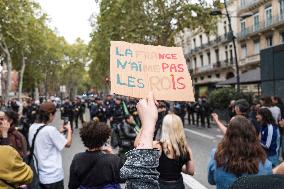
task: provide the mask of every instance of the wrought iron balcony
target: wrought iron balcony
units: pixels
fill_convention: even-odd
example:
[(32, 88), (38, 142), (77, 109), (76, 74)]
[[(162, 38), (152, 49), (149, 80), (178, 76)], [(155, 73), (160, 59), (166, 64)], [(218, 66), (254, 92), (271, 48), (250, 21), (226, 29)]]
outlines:
[(244, 9), (251, 8), (249, 7), (253, 6), (262, 1), (263, 0), (248, 0), (244, 1), (240, 1), (240, 5), (239, 10)]
[(225, 34), (217, 36), (214, 40), (211, 40), (206, 43), (205, 43), (200, 46), (196, 47), (193, 49), (191, 49), (191, 54), (194, 54), (199, 52), (204, 49), (208, 48), (213, 45), (219, 45), (217, 44), (228, 42), (232, 40), (232, 36), (231, 33), (225, 33)]
[(270, 29), (279, 25), (284, 24), (284, 14), (280, 14), (280, 15), (273, 16), (271, 19), (264, 21), (260, 22), (249, 27), (247, 27), (240, 32), (238, 33), (237, 38), (239, 39), (243, 39), (249, 36), (254, 35), (260, 32), (264, 31), (268, 29)]
[(217, 61), (214, 65), (213, 63), (213, 67), (216, 69), (221, 68), (230, 68), (234, 66), (235, 64), (235, 60), (233, 57), (232, 59), (223, 60), (221, 61)]
[(223, 69), (230, 68), (230, 69), (234, 68), (235, 63), (235, 59), (229, 59), (227, 60), (217, 61), (217, 62), (213, 64), (209, 64), (201, 67), (198, 67), (194, 69), (192, 69), (193, 74), (195, 75), (207, 72), (211, 72), (215, 71), (219, 69)]

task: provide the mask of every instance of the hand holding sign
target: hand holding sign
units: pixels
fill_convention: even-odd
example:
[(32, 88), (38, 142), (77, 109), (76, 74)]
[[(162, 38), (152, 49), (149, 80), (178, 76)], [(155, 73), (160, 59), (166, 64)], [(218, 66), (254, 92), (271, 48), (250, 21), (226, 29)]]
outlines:
[(155, 46), (126, 43), (128, 42), (111, 41), (111, 56), (110, 60), (111, 76), (111, 89), (112, 93), (140, 98), (145, 98), (150, 91), (154, 91), (157, 100), (188, 101), (194, 101), (194, 97), (192, 83), (181, 48), (179, 47), (169, 47)]

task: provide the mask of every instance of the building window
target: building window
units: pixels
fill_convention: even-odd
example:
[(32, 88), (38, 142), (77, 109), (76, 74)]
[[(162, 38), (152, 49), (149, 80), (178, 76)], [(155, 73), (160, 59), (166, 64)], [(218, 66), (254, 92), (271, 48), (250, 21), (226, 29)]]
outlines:
[(284, 20), (284, 0), (279, 0), (280, 4), (280, 20)]
[(202, 39), (202, 35), (199, 36), (200, 40), (200, 45), (204, 44), (203, 43)]
[(220, 74), (216, 74), (216, 78), (220, 78)]
[(195, 83), (197, 83), (198, 79), (196, 78), (194, 78)]
[(231, 47), (230, 50), (230, 63), (233, 64), (233, 51)]
[(260, 48), (260, 43), (259, 39), (255, 40), (254, 41), (254, 54), (259, 54)]
[(229, 59), (228, 56), (228, 51), (226, 49), (225, 54), (225, 60), (227, 64)]
[(219, 49), (215, 49), (216, 62), (219, 62), (220, 58), (219, 60)]
[(241, 7), (247, 6), (246, 5), (246, 0), (241, 0), (240, 3)]
[(204, 80), (204, 77), (202, 76), (199, 78), (202, 80)]
[(267, 43), (267, 47), (269, 47), (273, 46), (273, 36), (271, 35), (272, 36), (267, 36), (266, 39)]
[(209, 80), (211, 78), (213, 77), (210, 75), (208, 75)]
[(197, 61), (195, 56), (194, 58), (194, 69), (198, 68), (197, 67)]
[(228, 22), (224, 21), (224, 33), (227, 34), (227, 23)]
[(284, 32), (283, 32), (280, 34), (282, 39), (281, 38), (283, 44), (284, 42)]
[(241, 23), (241, 35), (244, 36), (246, 35), (246, 24), (245, 20), (242, 20)]
[(193, 38), (193, 48), (196, 48), (196, 40), (197, 39)]
[(247, 48), (246, 44), (245, 44), (241, 46), (242, 54), (241, 52), (241, 57), (242, 59), (247, 57)]
[(254, 15), (253, 18), (253, 30), (254, 32), (259, 31), (259, 14), (258, 13)]
[(209, 52), (207, 52), (208, 64), (211, 64), (211, 53)]
[(265, 26), (270, 26), (272, 23), (272, 7), (271, 6), (267, 8), (266, 7), (265, 12), (266, 16), (265, 17)]
[(203, 55), (200, 55), (201, 67), (205, 66), (204, 65), (203, 59)]

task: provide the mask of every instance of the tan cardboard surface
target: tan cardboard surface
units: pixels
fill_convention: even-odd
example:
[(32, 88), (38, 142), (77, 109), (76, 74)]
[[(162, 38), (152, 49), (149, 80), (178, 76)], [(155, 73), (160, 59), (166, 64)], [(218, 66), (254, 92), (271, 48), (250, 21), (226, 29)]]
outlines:
[(153, 91), (154, 95), (157, 100), (184, 101), (194, 101), (194, 97), (192, 85), (192, 82), (181, 47), (172, 47), (154, 46), (130, 43), (119, 41), (111, 41), (110, 55), (111, 91), (113, 93), (128, 96), (139, 98), (145, 98), (149, 91)]

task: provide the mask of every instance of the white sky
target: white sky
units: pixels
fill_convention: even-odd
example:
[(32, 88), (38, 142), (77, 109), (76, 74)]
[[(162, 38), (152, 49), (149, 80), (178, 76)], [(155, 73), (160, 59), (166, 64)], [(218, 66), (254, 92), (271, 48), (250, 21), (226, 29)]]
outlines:
[[(77, 38), (79, 37), (87, 43), (90, 41), (89, 35), (92, 31), (89, 20), (92, 14), (98, 15), (99, 9), (99, 5), (93, 0), (34, 0), (39, 2), (44, 12), (46, 12), (51, 20), (50, 24), (52, 28), (56, 28), (57, 31), (60, 36), (64, 36), (68, 43), (74, 43)], [(193, 3), (198, 0), (192, 0)], [(208, 2), (212, 2), (212, 0), (207, 0)]]
[(60, 36), (64, 36), (68, 43), (73, 43), (79, 37), (87, 43), (90, 41), (89, 35), (91, 32), (90, 20), (89, 22), (90, 17), (93, 13), (97, 14), (98, 10), (99, 10), (98, 5), (94, 0), (35, 0), (39, 2), (44, 12), (46, 12), (51, 20), (50, 24), (52, 28), (56, 28), (57, 32)]

